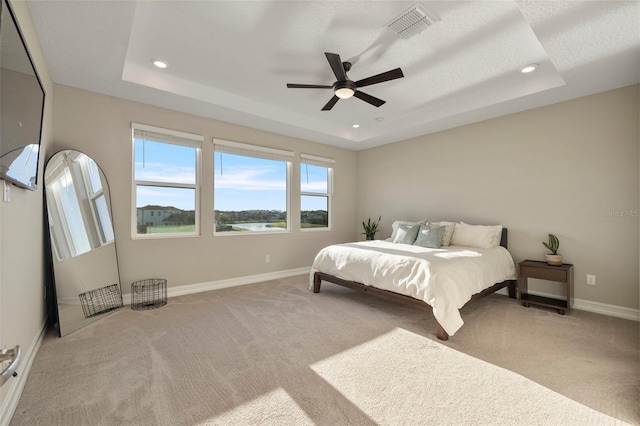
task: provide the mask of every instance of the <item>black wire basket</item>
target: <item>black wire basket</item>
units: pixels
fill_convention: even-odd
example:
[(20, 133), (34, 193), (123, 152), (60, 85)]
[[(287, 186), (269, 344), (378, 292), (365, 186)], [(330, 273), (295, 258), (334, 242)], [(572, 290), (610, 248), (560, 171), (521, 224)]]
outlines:
[(167, 279), (152, 278), (137, 281), (131, 284), (131, 308), (134, 310), (147, 310), (161, 307), (167, 304)]
[(79, 297), (85, 318), (89, 318), (98, 314), (113, 310), (123, 306), (122, 295), (118, 284), (113, 284), (111, 285), (92, 290), (79, 294)]

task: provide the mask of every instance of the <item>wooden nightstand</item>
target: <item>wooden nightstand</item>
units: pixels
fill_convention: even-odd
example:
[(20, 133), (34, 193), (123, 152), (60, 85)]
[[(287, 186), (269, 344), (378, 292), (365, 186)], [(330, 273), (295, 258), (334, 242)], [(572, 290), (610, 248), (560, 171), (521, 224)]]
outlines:
[[(564, 315), (565, 311), (569, 311), (571, 308), (573, 281), (573, 264), (563, 264), (560, 266), (552, 266), (543, 261), (525, 260), (519, 263), (518, 295), (518, 299), (522, 301), (524, 307), (528, 307), (532, 304), (534, 304), (557, 309), (559, 314)], [(566, 289), (566, 299), (564, 300), (528, 294), (528, 278), (534, 278), (557, 282), (564, 284)]]

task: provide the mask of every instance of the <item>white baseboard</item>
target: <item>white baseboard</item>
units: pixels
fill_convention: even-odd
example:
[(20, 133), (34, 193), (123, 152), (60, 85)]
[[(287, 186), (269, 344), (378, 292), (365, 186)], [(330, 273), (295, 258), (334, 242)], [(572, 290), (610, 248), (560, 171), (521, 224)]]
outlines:
[[(238, 286), (259, 282), (291, 277), (310, 273), (311, 267), (308, 267), (268, 273), (228, 279), (180, 286), (176, 287), (168, 287), (167, 292), (167, 297), (173, 297)], [(640, 322), (640, 310), (581, 299), (574, 298), (572, 309), (580, 310), (626, 319)], [(548, 297), (557, 298), (557, 295), (534, 291), (530, 291), (531, 294)], [(126, 306), (130, 304), (131, 297), (130, 293), (123, 294), (123, 302)], [(78, 298), (68, 300), (69, 304), (79, 304)], [(506, 295), (508, 294), (506, 288), (498, 291), (497, 293)]]
[[(631, 308), (608, 304), (581, 299), (574, 298), (571, 308), (573, 309), (586, 311), (634, 321), (640, 322), (640, 310), (638, 309)], [(529, 294), (553, 298), (558, 298), (558, 295), (535, 291), (529, 291)], [(508, 295), (506, 289), (502, 289), (498, 293)]]
[(0, 426), (8, 426), (16, 409), (24, 388), (32, 366), (47, 329), (46, 320), (39, 334), (35, 336), (24, 356), (22, 363), (17, 368), (18, 377), (9, 379), (4, 385), (9, 387), (8, 392), (0, 407)]
[(611, 316), (631, 320), (640, 322), (640, 310), (636, 309), (613, 305), (596, 302), (580, 299), (575, 299), (572, 308)]
[[(199, 283), (167, 288), (167, 296), (168, 298), (191, 294), (232, 287), (256, 283), (266, 281), (287, 278), (300, 275), (309, 274), (312, 268), (309, 267), (295, 269), (268, 273), (241, 277), (215, 281)], [(131, 300), (131, 293), (123, 294), (123, 301), (125, 305), (129, 305)]]
[[(291, 277), (310, 273), (311, 268), (309, 267), (295, 269), (228, 279), (167, 288), (167, 297), (173, 297), (238, 286), (259, 282)], [(572, 309), (581, 310), (606, 315), (640, 322), (640, 310), (631, 308), (574, 298)], [(555, 295), (539, 292), (532, 291), (529, 293), (541, 296), (552, 297), (559, 297)], [(123, 301), (125, 305), (130, 304), (131, 297), (128, 293), (123, 295)], [(497, 293), (508, 295), (506, 287)]]
[(56, 302), (60, 305), (69, 305), (78, 306), (82, 305), (78, 297), (71, 297), (67, 298), (58, 298)]

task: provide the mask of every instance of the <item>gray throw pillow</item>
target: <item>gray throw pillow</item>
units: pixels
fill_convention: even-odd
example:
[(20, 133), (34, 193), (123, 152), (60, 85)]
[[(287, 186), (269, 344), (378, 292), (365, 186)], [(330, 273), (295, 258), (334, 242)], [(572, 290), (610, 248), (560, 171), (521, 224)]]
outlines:
[(445, 230), (445, 226), (440, 226), (434, 227), (427, 225), (421, 225), (418, 232), (414, 245), (417, 245), (428, 248), (440, 248), (443, 234)]
[(397, 232), (393, 241), (394, 243), (407, 244), (412, 245), (416, 239), (419, 230), (421, 225), (415, 225), (399, 224)]

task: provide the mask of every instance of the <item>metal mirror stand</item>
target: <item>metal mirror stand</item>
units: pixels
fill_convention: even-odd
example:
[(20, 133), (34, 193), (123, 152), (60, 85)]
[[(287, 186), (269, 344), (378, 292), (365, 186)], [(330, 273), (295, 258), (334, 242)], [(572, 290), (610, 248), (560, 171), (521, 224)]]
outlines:
[(107, 180), (95, 161), (83, 153), (72, 150), (64, 150), (53, 155), (47, 163), (44, 176), (46, 204), (49, 226), (57, 311), (57, 323), (61, 337), (92, 323), (122, 306), (122, 299), (114, 234), (111, 218), (110, 194)]

